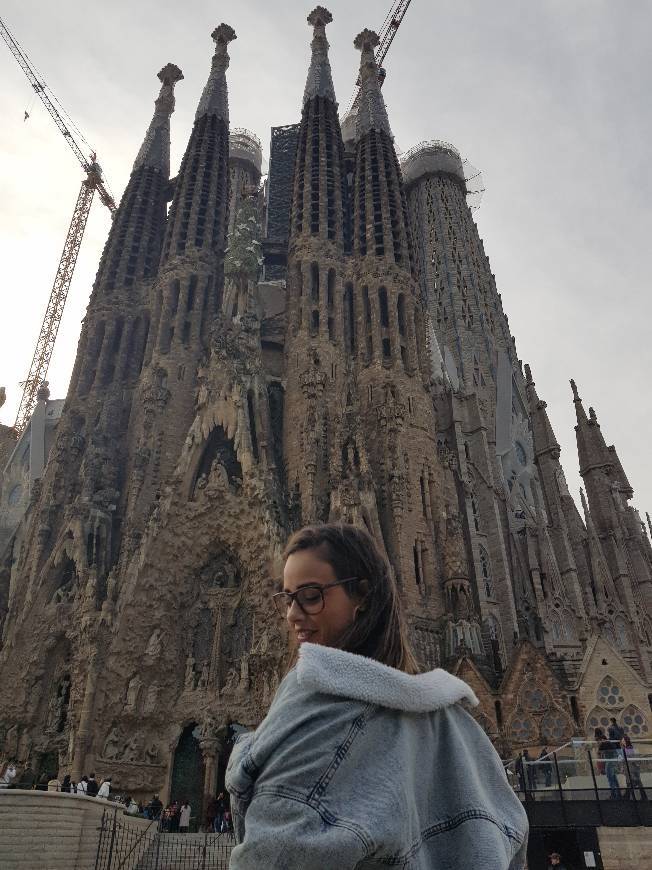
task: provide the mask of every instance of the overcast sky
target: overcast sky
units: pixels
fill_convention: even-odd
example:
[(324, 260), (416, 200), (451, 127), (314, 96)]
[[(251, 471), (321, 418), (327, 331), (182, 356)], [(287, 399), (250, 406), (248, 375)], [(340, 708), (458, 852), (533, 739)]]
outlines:
[[(645, 0), (414, 0), (387, 57), (384, 93), (397, 145), (404, 151), (425, 138), (450, 140), (484, 175), (486, 193), (476, 217), (522, 360), (531, 364), (540, 396), (546, 400), (572, 491), (579, 490), (570, 379), (575, 377), (586, 406), (593, 405), (608, 443), (615, 443), (641, 510), (652, 510), (652, 468), (647, 451), (651, 419), (648, 380), (652, 359), (649, 257), (652, 241), (650, 147), (652, 124), (650, 111), (652, 4)], [(4, 0), (2, 17), (96, 151), (114, 195), (119, 199), (150, 117), (158, 87), (156, 73), (166, 62), (177, 62), (186, 77), (177, 87), (177, 109), (172, 121), (172, 167), (175, 174), (212, 56), (211, 31), (222, 19), (236, 28), (229, 74), (231, 124), (255, 131), (268, 151), (269, 127), (297, 121), (309, 55), (310, 30), (304, 19), (313, 6), (295, 1), (241, 0), (231, 5), (198, 0), (183, 5), (171, 0), (57, 0)], [(2, 270), (2, 306), (0, 310), (0, 381), (8, 395), (0, 420), (12, 424), (20, 397), (19, 382), (25, 378), (82, 177), (81, 169), (4, 44), (0, 42), (0, 262)], [(109, 225), (109, 213), (96, 200), (85, 235), (49, 375), (52, 397), (64, 397), (73, 364), (81, 321)], [(334, 79), (340, 105), (349, 105), (359, 56), (351, 42), (363, 27), (381, 28), (390, 0), (329, 0), (334, 19), (328, 30)]]

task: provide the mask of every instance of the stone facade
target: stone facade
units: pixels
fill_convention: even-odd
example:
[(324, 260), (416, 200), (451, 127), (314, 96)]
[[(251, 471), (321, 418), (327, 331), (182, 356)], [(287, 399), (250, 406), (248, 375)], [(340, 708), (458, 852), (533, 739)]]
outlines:
[(265, 248), (258, 139), (239, 129), (230, 137), (226, 74), (234, 31), (225, 24), (214, 30), (215, 55), (177, 178), (169, 179), (169, 136), (178, 66), (164, 66), (155, 110), (106, 244), (82, 331), (70, 389), (42, 481), (1, 556), (0, 753), (80, 775), (92, 768), (138, 796), (154, 792), (198, 801), (215, 792), (223, 775), (231, 727), (260, 722), (288, 663), (287, 637), (270, 604), (284, 541), (292, 530), (310, 521), (341, 520), (366, 526), (386, 553), (405, 602), (412, 639), (422, 667), (445, 666), (469, 681), (482, 701), (476, 717), (506, 757), (526, 746), (555, 745), (590, 728), (604, 687), (622, 690), (612, 707), (628, 726), (650, 727), (652, 548), (629, 499), (633, 495), (614, 448), (606, 446), (593, 410), (587, 416), (576, 392), (578, 451), (587, 497), (583, 519), (566, 488), (555, 437), (530, 371), (521, 367), (491, 270), (469, 208), (460, 158), (451, 146), (427, 142), (399, 165), (378, 80), (374, 32), (363, 30), (354, 43), (361, 53), (359, 106), (343, 141), (328, 56), (328, 11), (319, 6), (308, 17), (314, 36), (298, 134), (285, 266), (281, 270), (278, 238), (273, 243), (275, 280), (260, 280)]

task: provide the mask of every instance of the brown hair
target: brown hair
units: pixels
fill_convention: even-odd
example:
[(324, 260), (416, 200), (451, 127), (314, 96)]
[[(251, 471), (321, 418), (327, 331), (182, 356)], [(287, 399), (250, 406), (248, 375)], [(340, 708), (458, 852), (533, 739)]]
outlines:
[(288, 541), (283, 556), (284, 562), (294, 553), (305, 550), (319, 550), (319, 558), (331, 565), (338, 580), (353, 577), (358, 580), (343, 587), (350, 597), (364, 601), (365, 606), (358, 611), (355, 621), (339, 640), (338, 647), (343, 650), (365, 656), (410, 674), (418, 673), (417, 664), (408, 640), (406, 626), (396, 584), (388, 565), (372, 536), (362, 528), (342, 523), (307, 526), (293, 534)]

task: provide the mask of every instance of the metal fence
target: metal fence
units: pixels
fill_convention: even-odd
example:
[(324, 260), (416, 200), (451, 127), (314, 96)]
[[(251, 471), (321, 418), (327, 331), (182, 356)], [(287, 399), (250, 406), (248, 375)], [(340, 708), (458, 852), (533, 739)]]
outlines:
[(652, 824), (652, 746), (645, 742), (638, 743), (636, 753), (629, 756), (619, 749), (609, 753), (600, 753), (595, 742), (575, 740), (541, 758), (531, 759), (523, 755), (506, 766), (507, 776), (514, 789), (525, 802), (531, 820), (536, 819), (542, 824), (571, 824), (588, 823), (631, 826)]
[(95, 866), (95, 870), (228, 870), (230, 855), (235, 842), (232, 834), (196, 833), (168, 833), (159, 829), (159, 822), (154, 820), (144, 827), (134, 825), (132, 818), (125, 816), (122, 808), (106, 808), (102, 817)]

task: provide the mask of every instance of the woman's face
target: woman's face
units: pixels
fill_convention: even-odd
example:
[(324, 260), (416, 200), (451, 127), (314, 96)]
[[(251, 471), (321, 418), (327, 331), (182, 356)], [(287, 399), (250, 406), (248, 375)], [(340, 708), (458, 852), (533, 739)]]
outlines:
[[(299, 644), (307, 642), (328, 646), (337, 646), (338, 640), (354, 621), (359, 604), (346, 593), (344, 585), (330, 587), (324, 593), (324, 609), (316, 614), (305, 614), (294, 600), (287, 614), (287, 621)], [(319, 557), (317, 550), (301, 550), (290, 555), (285, 563), (283, 579), (283, 591), (294, 592), (302, 586), (311, 585), (325, 586), (338, 580), (331, 565)]]

